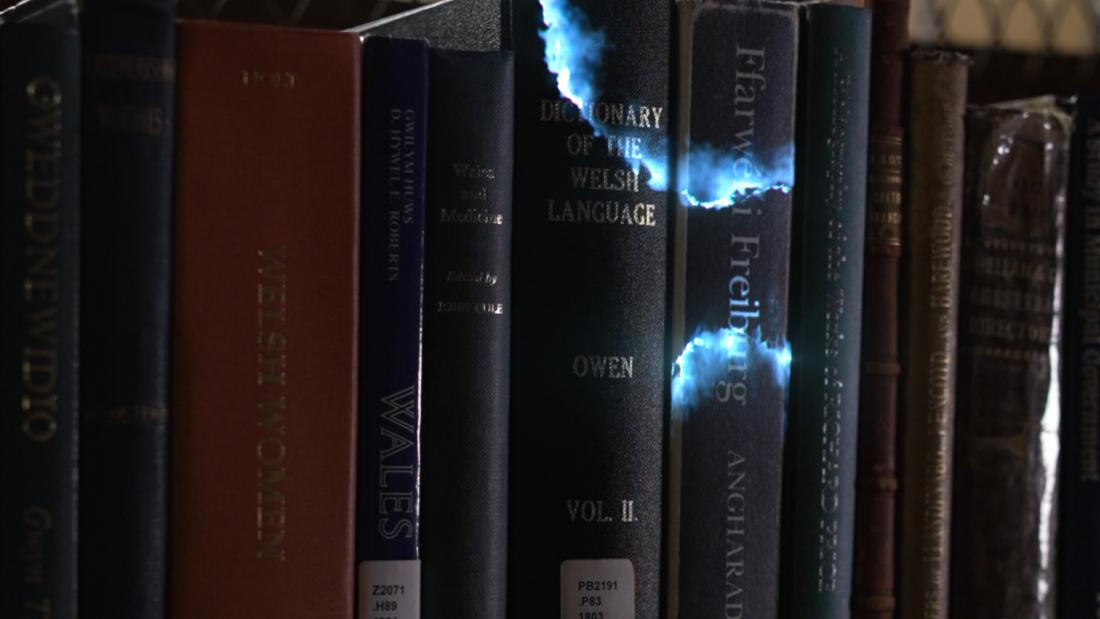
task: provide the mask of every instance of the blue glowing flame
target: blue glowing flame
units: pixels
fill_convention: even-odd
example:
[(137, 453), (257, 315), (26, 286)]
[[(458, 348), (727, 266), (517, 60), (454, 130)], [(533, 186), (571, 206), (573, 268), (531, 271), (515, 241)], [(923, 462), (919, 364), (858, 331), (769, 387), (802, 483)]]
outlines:
[[(599, 100), (601, 94), (596, 86), (604, 52), (610, 46), (603, 32), (592, 27), (584, 13), (571, 6), (567, 0), (540, 0), (545, 28), (539, 33), (545, 43), (545, 60), (548, 68), (555, 76), (560, 95), (574, 104), (599, 138), (614, 135), (609, 126), (596, 118), (590, 106)], [(630, 163), (637, 173), (643, 167), (650, 173), (649, 184), (653, 190), (664, 191), (669, 187), (668, 168), (668, 143), (666, 139), (650, 137), (642, 139), (637, 152), (637, 160)]]
[[(730, 207), (746, 199), (759, 197), (771, 190), (788, 192), (794, 183), (793, 146), (765, 155), (717, 149), (703, 145), (693, 145), (690, 151), (686, 186), (678, 189), (682, 204), (689, 207), (718, 208)], [(591, 25), (586, 15), (571, 5), (568, 0), (541, 0), (544, 29), (539, 33), (545, 43), (545, 61), (550, 72), (554, 74), (560, 95), (574, 104), (599, 138), (614, 135), (609, 127), (593, 115), (590, 106), (599, 100), (598, 76), (604, 53), (610, 45), (604, 33)], [(667, 138), (651, 138), (640, 145), (636, 160), (630, 162), (635, 171), (645, 168), (650, 174), (649, 186), (656, 191), (667, 191), (670, 181)]]
[(704, 145), (692, 145), (689, 155), (687, 187), (681, 189), (681, 199), (685, 205), (706, 208), (725, 208), (747, 199), (761, 196), (769, 191), (789, 192), (794, 183), (794, 146), (790, 145), (764, 157), (741, 154), (733, 154)]
[(751, 375), (759, 366), (764, 365), (769, 368), (776, 385), (785, 388), (789, 381), (792, 353), (788, 341), (775, 348), (757, 334), (747, 334), (739, 330), (725, 328), (715, 331), (702, 329), (689, 341), (673, 366), (672, 387), (672, 402), (674, 414), (682, 415), (705, 399), (715, 397), (716, 386), (730, 374), (731, 366), (743, 368)]

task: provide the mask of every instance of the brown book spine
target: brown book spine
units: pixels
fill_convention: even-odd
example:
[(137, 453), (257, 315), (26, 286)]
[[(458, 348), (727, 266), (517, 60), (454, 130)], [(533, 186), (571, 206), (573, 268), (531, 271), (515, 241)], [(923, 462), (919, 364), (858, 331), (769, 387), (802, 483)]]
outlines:
[(1064, 257), (1067, 169), (1071, 120), (1050, 97), (968, 108), (962, 251), (961, 255), (956, 424), (951, 553), (951, 614), (966, 619), (1055, 618), (1055, 562), (1060, 425), (1062, 312), (1065, 277)]
[(853, 617), (882, 619), (892, 617), (895, 606), (895, 512), (897, 491), (896, 448), (898, 381), (901, 369), (898, 352), (898, 285), (902, 239), (902, 208), (904, 161), (902, 113), (902, 89), (908, 44), (909, 0), (879, 0), (873, 3), (870, 126), (868, 177), (868, 220), (866, 235), (863, 344), (857, 477), (856, 539), (853, 608)]
[(170, 609), (176, 619), (351, 619), (354, 534), (352, 483), (354, 470), (359, 218), (360, 43), (354, 34), (184, 21), (179, 30), (179, 89), (173, 345), (173, 453)]
[(901, 409), (902, 463), (900, 474), (901, 508), (900, 616), (904, 619), (947, 619), (947, 610), (955, 383), (965, 127), (964, 122), (969, 58), (961, 54), (921, 50), (911, 57), (907, 194), (904, 209), (904, 239), (902, 325), (903, 368)]

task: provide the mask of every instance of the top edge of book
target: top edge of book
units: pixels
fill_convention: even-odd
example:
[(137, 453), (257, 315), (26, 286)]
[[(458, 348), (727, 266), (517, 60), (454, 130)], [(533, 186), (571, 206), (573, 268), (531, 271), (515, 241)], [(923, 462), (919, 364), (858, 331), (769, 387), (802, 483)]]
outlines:
[(311, 36), (330, 36), (344, 38), (351, 38), (354, 34), (343, 31), (319, 28), (308, 28), (260, 23), (237, 22), (208, 19), (180, 18), (177, 23), (183, 28), (198, 27), (204, 29), (216, 29), (224, 31), (230, 31)]
[(436, 48), (472, 51), (489, 51), (502, 49), (503, 21), (501, 0), (442, 0), (437, 3), (403, 12), (345, 30), (364, 38), (368, 36), (384, 36), (400, 38), (423, 39)]
[(795, 17), (804, 4), (782, 0), (703, 0), (697, 3), (699, 11), (718, 10), (740, 11), (748, 10), (789, 15)]

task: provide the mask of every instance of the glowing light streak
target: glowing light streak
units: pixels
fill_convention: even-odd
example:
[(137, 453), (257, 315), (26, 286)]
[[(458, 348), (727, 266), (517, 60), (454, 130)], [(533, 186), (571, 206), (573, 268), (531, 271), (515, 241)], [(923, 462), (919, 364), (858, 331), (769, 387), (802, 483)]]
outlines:
[[(560, 95), (575, 105), (598, 138), (614, 135), (610, 127), (592, 115), (590, 105), (599, 101), (601, 94), (598, 84), (603, 57), (610, 45), (604, 32), (592, 26), (586, 15), (567, 0), (540, 0), (544, 27), (539, 33), (545, 44), (545, 61), (550, 72), (554, 74)], [(687, 187), (677, 188), (681, 203), (687, 207), (726, 208), (748, 199), (760, 197), (770, 191), (788, 192), (794, 184), (793, 145), (764, 156), (719, 149), (702, 144), (692, 145), (689, 158)], [(649, 173), (649, 186), (656, 191), (666, 191), (669, 186), (669, 144), (666, 134), (659, 137), (643, 138), (638, 158), (628, 162), (637, 173), (644, 167)]]
[(729, 378), (731, 365), (745, 368), (748, 383), (754, 381), (759, 367), (764, 366), (771, 370), (770, 375), (776, 386), (785, 388), (789, 381), (792, 353), (789, 343), (785, 342), (776, 348), (760, 338), (759, 334), (747, 334), (737, 330), (725, 328), (718, 330), (701, 330), (689, 341), (673, 366), (672, 387), (672, 402), (674, 414), (684, 415), (705, 399), (714, 398), (716, 385)]

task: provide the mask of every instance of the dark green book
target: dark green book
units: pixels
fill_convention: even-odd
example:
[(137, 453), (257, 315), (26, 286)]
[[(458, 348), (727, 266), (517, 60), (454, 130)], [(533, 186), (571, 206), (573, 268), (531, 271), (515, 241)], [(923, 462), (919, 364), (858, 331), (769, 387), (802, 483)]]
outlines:
[(850, 614), (854, 539), (856, 467), (866, 193), (871, 18), (869, 9), (829, 4), (813, 4), (803, 8), (802, 15), (792, 257), (791, 324), (793, 357), (789, 432), (790, 436), (784, 517), (787, 547), (784, 552), (786, 592), (780, 603), (790, 605), (784, 616), (803, 618), (847, 618)]

